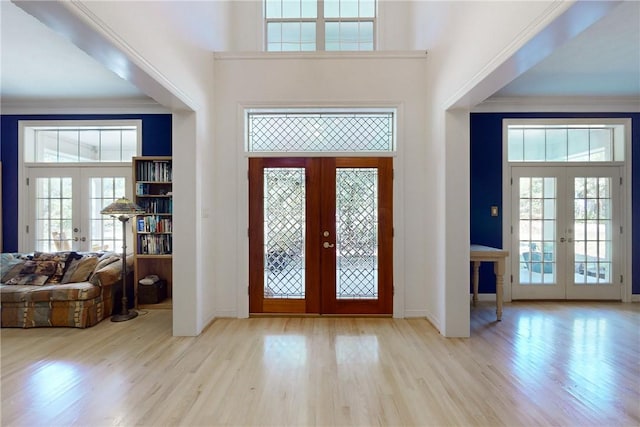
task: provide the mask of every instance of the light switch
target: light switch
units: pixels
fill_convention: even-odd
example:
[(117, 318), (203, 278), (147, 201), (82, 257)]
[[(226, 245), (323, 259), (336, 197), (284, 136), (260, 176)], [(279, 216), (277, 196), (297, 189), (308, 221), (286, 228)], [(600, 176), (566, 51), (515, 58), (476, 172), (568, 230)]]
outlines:
[(491, 206), (491, 216), (493, 217), (497, 217), (498, 215), (498, 206)]

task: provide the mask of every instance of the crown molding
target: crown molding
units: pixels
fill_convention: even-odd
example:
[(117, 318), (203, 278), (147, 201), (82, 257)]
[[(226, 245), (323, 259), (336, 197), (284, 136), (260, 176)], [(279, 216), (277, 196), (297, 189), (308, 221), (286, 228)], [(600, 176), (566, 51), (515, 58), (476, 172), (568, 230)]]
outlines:
[(604, 112), (640, 112), (640, 99), (637, 97), (607, 97), (573, 96), (566, 97), (562, 96), (550, 96), (528, 97), (492, 97), (475, 106), (471, 111), (474, 112)]
[(159, 104), (152, 99), (146, 98), (96, 99), (19, 99), (3, 98), (0, 107), (0, 113), (5, 114), (154, 114), (171, 113), (169, 109)]

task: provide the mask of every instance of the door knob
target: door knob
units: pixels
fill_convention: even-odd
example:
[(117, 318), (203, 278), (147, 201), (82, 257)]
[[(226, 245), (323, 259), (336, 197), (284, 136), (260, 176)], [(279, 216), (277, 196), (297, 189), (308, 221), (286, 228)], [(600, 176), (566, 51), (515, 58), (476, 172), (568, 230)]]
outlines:
[(567, 240), (563, 237), (561, 237), (560, 240), (560, 242), (564, 242)]
[(323, 244), (323, 247), (326, 248), (333, 248), (334, 246), (334, 244), (330, 244), (330, 243), (325, 241)]

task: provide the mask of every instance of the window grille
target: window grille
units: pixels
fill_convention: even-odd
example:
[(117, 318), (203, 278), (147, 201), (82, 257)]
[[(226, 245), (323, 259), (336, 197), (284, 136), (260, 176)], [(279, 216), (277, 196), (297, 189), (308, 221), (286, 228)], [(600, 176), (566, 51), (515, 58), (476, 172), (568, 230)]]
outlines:
[(506, 125), (507, 149), (507, 157), (509, 162), (612, 162), (624, 160), (624, 125), (600, 123), (596, 124), (575, 123), (566, 122), (562, 124), (530, 124), (522, 123)]
[(94, 163), (117, 162), (131, 162), (132, 157), (136, 156), (138, 151), (138, 145), (141, 133), (141, 123), (137, 120), (126, 123), (108, 124), (107, 122), (67, 123), (59, 121), (48, 123), (27, 123), (23, 124), (24, 150), (24, 162), (29, 163)]
[(324, 113), (271, 113), (249, 112), (247, 122), (247, 148), (249, 152), (383, 152), (391, 152), (395, 149), (394, 144), (394, 112)]
[(376, 0), (264, 0), (265, 32), (265, 45), (267, 51), (371, 51), (375, 49), (376, 13)]

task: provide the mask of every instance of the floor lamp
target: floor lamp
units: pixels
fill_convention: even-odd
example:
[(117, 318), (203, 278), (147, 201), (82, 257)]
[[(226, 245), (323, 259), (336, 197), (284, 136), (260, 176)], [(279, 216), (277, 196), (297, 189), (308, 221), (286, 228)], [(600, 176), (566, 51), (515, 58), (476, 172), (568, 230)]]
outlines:
[(126, 262), (126, 224), (130, 217), (145, 213), (141, 207), (127, 199), (123, 197), (118, 199), (103, 209), (100, 213), (104, 215), (108, 215), (122, 222), (122, 230), (123, 246), (122, 259), (121, 278), (123, 290), (122, 293), (122, 300), (121, 313), (112, 316), (110, 321), (117, 322), (126, 321), (135, 318), (138, 314), (136, 311), (128, 309), (128, 304), (126, 288), (127, 267)]

